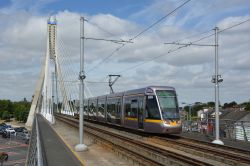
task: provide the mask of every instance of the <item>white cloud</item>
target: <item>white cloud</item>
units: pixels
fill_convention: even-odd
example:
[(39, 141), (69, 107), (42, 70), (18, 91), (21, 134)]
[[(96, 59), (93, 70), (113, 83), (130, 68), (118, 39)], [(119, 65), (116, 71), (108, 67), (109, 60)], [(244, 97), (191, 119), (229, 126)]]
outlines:
[[(205, 5), (205, 2), (200, 2), (191, 8), (184, 8), (186, 13), (183, 18), (179, 18), (180, 14), (174, 14), (169, 22), (168, 18), (164, 23), (145, 33), (136, 39), (133, 44), (128, 44), (117, 52), (104, 63), (98, 66), (94, 71), (87, 73), (87, 81), (91, 81), (108, 80), (104, 78), (109, 74), (113, 74), (135, 65), (152, 60), (152, 61), (131, 70), (121, 73), (122, 77), (118, 80), (114, 87), (115, 90), (120, 91), (150, 85), (168, 85), (176, 87), (180, 101), (184, 102), (207, 101), (213, 100), (213, 85), (211, 82), (211, 78), (214, 73), (214, 47), (187, 47), (168, 54), (168, 50), (177, 46), (164, 45), (163, 42), (171, 42), (181, 38), (207, 30), (217, 25), (222, 29), (249, 18), (249, 15), (244, 14), (237, 16), (226, 16), (221, 19), (217, 18), (209, 22), (205, 22), (206, 17), (199, 20), (200, 17), (214, 6), (218, 9), (224, 8), (221, 4), (215, 5), (217, 1), (214, 1), (202, 11), (200, 7)], [(46, 23), (47, 17), (38, 15), (33, 16), (30, 12), (17, 10), (17, 7), (12, 7), (11, 10), (0, 10), (0, 21), (6, 23), (0, 26), (0, 76), (5, 80), (0, 82), (0, 98), (8, 98), (17, 100), (26, 97), (31, 98), (39, 73), (42, 60), (46, 50)], [(232, 100), (246, 101), (249, 97), (249, 86), (250, 82), (249, 73), (250, 68), (249, 49), (250, 37), (249, 22), (219, 34), (219, 43), (220, 73), (223, 75), (224, 81), (221, 85), (221, 97), (223, 102)], [(146, 27), (143, 25), (108, 14), (102, 14), (92, 15), (84, 14), (91, 24), (85, 22), (85, 31), (86, 37), (104, 38), (113, 39), (121, 39), (128, 40)], [(70, 58), (74, 66), (67, 65), (67, 69), (74, 71), (78, 74), (79, 56), (79, 19), (81, 14), (65, 10), (57, 13), (59, 49), (65, 65), (69, 62), (67, 58)], [(86, 72), (99, 63), (120, 45), (109, 42), (86, 40), (85, 44)], [(152, 23), (156, 18), (166, 11), (172, 9), (176, 5), (174, 1), (161, 1), (158, 3), (154, 1), (155, 4), (131, 16), (135, 20), (143, 16), (147, 16), (144, 21)], [(107, 83), (94, 84), (86, 83), (94, 95), (104, 94), (109, 92)], [(214, 40), (212, 36), (201, 43), (213, 44)], [(230, 1), (226, 7), (230, 11), (235, 2)], [(191, 25), (185, 26), (195, 17), (196, 21)], [(193, 41), (201, 36), (184, 41)], [(240, 5), (248, 2), (241, 1)], [(100, 28), (97, 27), (93, 24), (97, 24)], [(160, 58), (153, 58), (162, 55)], [(214, 16), (219, 13), (213, 13)], [(12, 9), (15, 13), (10, 12)]]

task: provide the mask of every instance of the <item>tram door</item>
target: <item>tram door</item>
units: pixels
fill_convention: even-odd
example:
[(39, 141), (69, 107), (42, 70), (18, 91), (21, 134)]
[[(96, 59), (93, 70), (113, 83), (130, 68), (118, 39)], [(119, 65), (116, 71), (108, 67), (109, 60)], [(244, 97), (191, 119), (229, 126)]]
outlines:
[(121, 125), (121, 99), (119, 98), (116, 102), (116, 124)]
[(138, 104), (138, 127), (139, 129), (143, 129), (143, 123), (144, 119), (143, 114), (144, 106), (144, 102), (143, 104), (144, 97), (139, 97)]

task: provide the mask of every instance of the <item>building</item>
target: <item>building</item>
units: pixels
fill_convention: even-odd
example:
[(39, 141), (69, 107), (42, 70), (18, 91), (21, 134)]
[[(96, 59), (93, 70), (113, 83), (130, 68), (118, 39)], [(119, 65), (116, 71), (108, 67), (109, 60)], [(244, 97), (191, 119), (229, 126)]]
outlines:
[(250, 112), (246, 111), (225, 111), (220, 117), (220, 128), (226, 138), (233, 139), (237, 140), (250, 141)]

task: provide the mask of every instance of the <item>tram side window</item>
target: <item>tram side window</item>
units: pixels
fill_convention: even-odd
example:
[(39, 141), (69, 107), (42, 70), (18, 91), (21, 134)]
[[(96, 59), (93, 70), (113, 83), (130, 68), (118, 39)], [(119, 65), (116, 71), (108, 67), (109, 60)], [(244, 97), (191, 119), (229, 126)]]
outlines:
[(133, 99), (132, 101), (131, 99), (131, 117), (136, 118), (137, 118), (138, 102), (138, 100), (137, 99)]
[(87, 106), (87, 112), (90, 113), (90, 100), (88, 100), (87, 104), (86, 102)]
[(95, 115), (97, 115), (98, 109), (98, 104), (97, 106), (98, 101), (97, 98), (94, 102), (96, 103), (94, 103), (95, 111)]
[(146, 118), (151, 119), (161, 119), (160, 116), (159, 109), (157, 104), (156, 97), (154, 96), (147, 96), (146, 107)]
[(111, 107), (111, 100), (109, 98), (107, 101), (107, 113), (110, 117)]
[(95, 104), (92, 100), (90, 107), (90, 112), (93, 114), (95, 114)]
[(125, 100), (125, 115), (126, 117), (137, 118), (138, 101), (137, 99), (128, 98), (126, 99)]
[(125, 115), (126, 117), (130, 117), (131, 115), (131, 105), (130, 100), (126, 99), (125, 100)]
[(144, 105), (144, 97), (139, 97), (138, 103), (139, 101), (138, 106), (138, 111), (142, 113), (143, 113), (144, 108), (145, 110)]
[(98, 103), (98, 114), (104, 116), (104, 115), (105, 103), (104, 105), (105, 101), (103, 100), (99, 100)]
[(121, 111), (121, 98), (118, 98), (116, 101), (116, 110), (115, 108), (116, 112), (116, 116), (119, 117), (120, 117)]
[[(84, 113), (87, 114), (88, 110), (88, 104), (86, 103), (84, 103)], [(80, 105), (79, 108), (80, 110)]]
[(89, 107), (88, 105), (89, 113), (90, 113), (92, 114), (93, 110), (92, 112), (93, 107), (92, 109), (92, 104), (90, 100), (89, 102)]
[(114, 116), (115, 116), (115, 107), (116, 109), (115, 104), (115, 99), (112, 99), (111, 102), (111, 115)]
[(109, 116), (114, 116), (115, 112), (115, 100), (113, 99), (108, 99), (107, 104), (107, 112)]

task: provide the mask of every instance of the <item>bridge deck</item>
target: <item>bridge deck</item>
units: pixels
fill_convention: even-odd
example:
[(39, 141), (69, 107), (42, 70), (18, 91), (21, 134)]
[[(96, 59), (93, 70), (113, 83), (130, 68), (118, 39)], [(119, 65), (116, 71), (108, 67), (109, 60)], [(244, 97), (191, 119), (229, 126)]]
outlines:
[(64, 143), (60, 138), (54, 131), (50, 125), (41, 115), (37, 115), (37, 117), (40, 133), (41, 143), (43, 147), (41, 148), (45, 151), (42, 153), (46, 156), (43, 156), (43, 157), (47, 163), (48, 166), (53, 166), (57, 165), (64, 166), (78, 166), (82, 165), (81, 163), (76, 157)]

